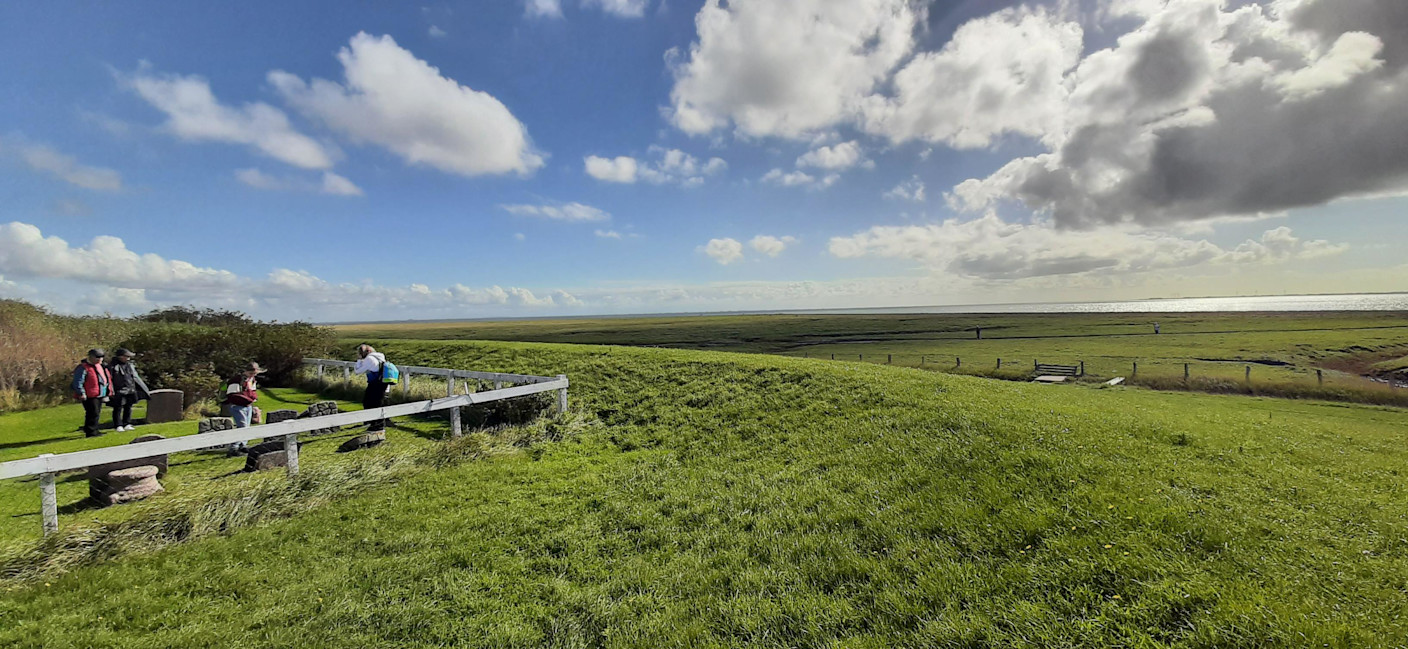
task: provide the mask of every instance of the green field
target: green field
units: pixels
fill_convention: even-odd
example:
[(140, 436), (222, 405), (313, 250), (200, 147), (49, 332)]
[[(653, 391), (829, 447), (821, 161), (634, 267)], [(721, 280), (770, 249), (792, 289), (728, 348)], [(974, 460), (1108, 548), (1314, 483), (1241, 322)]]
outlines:
[[(881, 363), (1004, 378), (1030, 378), (1035, 362), (1082, 365), (1092, 382), (1121, 376), (1151, 387), (1249, 393), (1408, 405), (1408, 390), (1366, 380), (1362, 375), (1390, 369), (1374, 364), (1408, 354), (1408, 313), (1356, 313), (1142, 314), (883, 315), (774, 315), (538, 320), (495, 322), (441, 322), (339, 326), (343, 336), (457, 340), (471, 339), (583, 343), (723, 350)], [(1159, 322), (1162, 333), (1154, 336), (1152, 323)]]
[[(497, 343), (385, 341), (376, 346), (401, 363), (572, 376), (573, 429), (333, 499), (294, 517), (264, 522), (38, 579), (0, 582), (0, 647), (300, 646), (836, 647), (1396, 647), (1408, 634), (1408, 503), (1402, 488), (1408, 436), (1402, 411), (1368, 406), (1087, 386), (1040, 386), (856, 363), (674, 350)], [(416, 445), (444, 446), (405, 433), (366, 458), (384, 458)], [(0, 444), (15, 433), (7, 414), (0, 418)], [(83, 525), (66, 521), (65, 535), (79, 535)]]

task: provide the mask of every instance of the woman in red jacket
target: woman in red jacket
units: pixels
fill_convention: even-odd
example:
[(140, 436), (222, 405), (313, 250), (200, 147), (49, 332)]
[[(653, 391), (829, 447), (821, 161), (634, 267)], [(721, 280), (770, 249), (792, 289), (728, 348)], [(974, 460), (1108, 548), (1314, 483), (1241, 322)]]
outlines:
[(99, 418), (102, 407), (111, 394), (111, 375), (102, 363), (105, 356), (105, 350), (95, 348), (89, 351), (86, 359), (75, 368), (71, 388), (74, 398), (82, 402), (85, 410), (85, 418), (82, 430), (86, 437), (99, 436)]

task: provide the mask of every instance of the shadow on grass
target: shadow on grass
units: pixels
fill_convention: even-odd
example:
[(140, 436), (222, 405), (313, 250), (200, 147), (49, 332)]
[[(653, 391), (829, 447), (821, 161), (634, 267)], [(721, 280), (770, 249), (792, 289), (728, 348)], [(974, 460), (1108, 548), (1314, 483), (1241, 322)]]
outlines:
[(35, 445), (39, 445), (75, 439), (73, 435), (64, 435), (40, 439), (16, 442), (0, 443), (0, 450), (6, 450), (16, 448), (20, 448)]

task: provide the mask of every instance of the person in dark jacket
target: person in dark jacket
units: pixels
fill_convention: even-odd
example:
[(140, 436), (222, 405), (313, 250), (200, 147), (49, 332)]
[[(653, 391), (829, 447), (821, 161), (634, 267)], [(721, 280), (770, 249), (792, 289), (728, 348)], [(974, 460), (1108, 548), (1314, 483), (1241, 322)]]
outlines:
[(132, 406), (138, 401), (149, 398), (149, 390), (131, 360), (134, 355), (130, 350), (119, 348), (107, 366), (112, 382), (112, 395), (110, 401), (112, 409), (114, 431), (130, 431), (136, 429), (131, 423)]
[(71, 388), (74, 398), (82, 402), (85, 410), (85, 417), (82, 429), (86, 437), (93, 437), (101, 434), (98, 427), (102, 404), (107, 401), (111, 394), (112, 379), (107, 369), (103, 364), (105, 350), (95, 348), (89, 351), (86, 359), (75, 368)]

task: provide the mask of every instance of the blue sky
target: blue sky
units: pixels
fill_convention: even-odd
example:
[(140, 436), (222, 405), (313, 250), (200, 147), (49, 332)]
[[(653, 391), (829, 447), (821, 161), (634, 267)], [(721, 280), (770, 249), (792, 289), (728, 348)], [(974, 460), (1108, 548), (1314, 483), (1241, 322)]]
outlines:
[(341, 5), (329, 3), (8, 3), (0, 15), (0, 224), (0, 294), (43, 302), (61, 311), (130, 313), (174, 302), (237, 308), (265, 317), (333, 320), (864, 306), (1408, 289), (1397, 249), (1408, 233), (1402, 214), (1408, 169), (1399, 121), (1374, 103), (1405, 91), (1407, 35), (1383, 28), (1405, 11), (1390, 1), (1352, 0), (1327, 18), (1328, 0), (1005, 2), (824, 1), (533, 0), (524, 2)]

